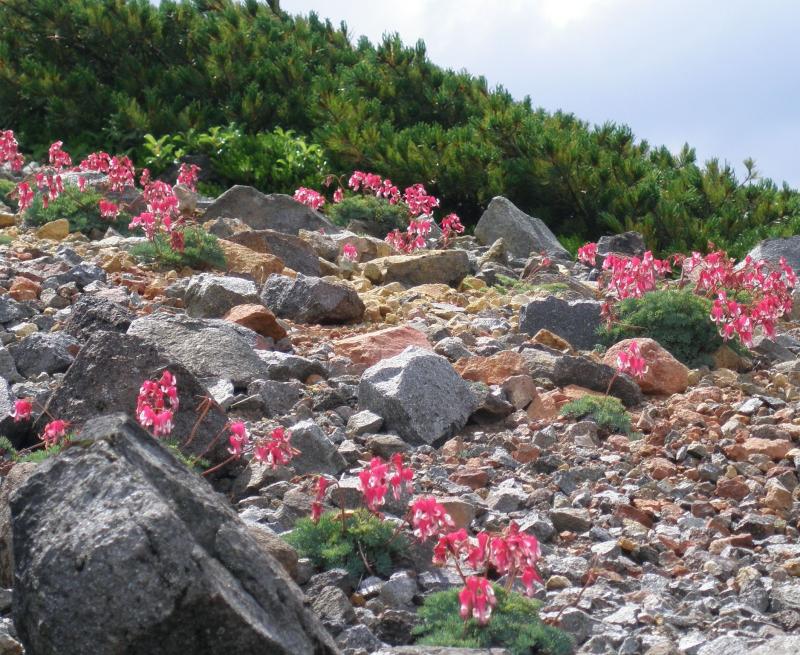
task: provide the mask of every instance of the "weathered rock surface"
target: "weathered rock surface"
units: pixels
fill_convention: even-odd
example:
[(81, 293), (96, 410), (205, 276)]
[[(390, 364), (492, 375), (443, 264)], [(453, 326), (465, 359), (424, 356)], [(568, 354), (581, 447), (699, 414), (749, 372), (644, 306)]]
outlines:
[[(78, 430), (84, 423), (101, 414), (123, 411), (134, 416), (139, 388), (144, 380), (154, 378), (166, 368), (176, 376), (178, 394), (181, 402), (174, 418), (173, 435), (183, 440), (188, 438), (197, 419), (195, 410), (200, 397), (208, 394), (194, 376), (181, 365), (169, 359), (152, 345), (139, 337), (113, 332), (98, 332), (87, 341), (69, 371), (48, 400), (46, 408), (51, 415), (70, 422)], [(226, 416), (217, 406), (212, 406), (199, 426), (194, 441), (183, 449), (187, 454), (200, 455), (207, 449), (226, 423)], [(227, 457), (225, 440), (219, 440), (220, 444), (205, 456), (217, 460)], [(41, 430), (49, 418), (44, 415), (37, 423), (37, 433)]]
[(604, 356), (603, 361), (608, 366), (615, 367), (617, 355), (628, 348), (632, 341), (636, 341), (647, 364), (648, 369), (643, 378), (636, 380), (643, 392), (650, 394), (666, 394), (681, 393), (685, 391), (688, 385), (689, 369), (676, 359), (655, 340), (647, 338), (639, 338), (634, 340), (628, 339), (619, 342), (611, 347)]
[(382, 361), (367, 370), (361, 378), (358, 394), (360, 407), (374, 412), (383, 417), (387, 428), (395, 431), (410, 444), (435, 443), (451, 435), (462, 427), (478, 405), (478, 400), (467, 382), (462, 379), (445, 358), (415, 346), (410, 346), (399, 355)]
[(334, 351), (339, 355), (348, 358), (355, 364), (367, 367), (371, 366), (382, 360), (398, 355), (407, 347), (412, 345), (425, 349), (431, 349), (429, 342), (425, 334), (420, 331), (408, 326), (392, 327), (339, 340), (333, 344)]
[(198, 378), (222, 378), (230, 381), (237, 386), (245, 386), (253, 380), (268, 377), (267, 367), (253, 349), (258, 343), (259, 336), (248, 329), (227, 321), (215, 319), (194, 319), (179, 315), (174, 316), (162, 313), (139, 318), (132, 322), (127, 334), (137, 336), (155, 347), (167, 357), (182, 364)]
[(361, 320), (364, 314), (365, 307), (357, 292), (351, 287), (343, 283), (335, 283), (319, 278), (313, 278), (298, 274), (296, 278), (274, 275), (267, 280), (261, 291), (261, 301), (278, 316), (298, 322), (323, 324), (332, 323), (342, 323)]
[(225, 314), (224, 319), (245, 327), (265, 337), (271, 338), (277, 341), (287, 336), (286, 329), (282, 326), (273, 313), (260, 303), (238, 305), (233, 307)]
[(539, 219), (525, 214), (506, 198), (499, 196), (493, 198), (481, 217), (475, 229), (475, 235), (479, 242), (485, 245), (493, 244), (497, 239), (502, 238), (509, 252), (518, 257), (526, 258), (531, 254), (543, 251), (552, 257), (568, 259), (569, 255), (549, 228)]
[(796, 270), (800, 270), (800, 234), (795, 236), (783, 238), (770, 238), (759, 242), (748, 254), (752, 259), (757, 260), (763, 259), (775, 265), (779, 263), (780, 258), (784, 257), (789, 265)]
[(192, 277), (186, 287), (184, 298), (185, 307), (188, 315), (195, 318), (222, 318), (229, 310), (238, 305), (258, 303), (259, 299), (257, 287), (254, 282), (240, 278), (229, 276), (203, 273)]
[(204, 216), (205, 220), (226, 217), (237, 218), (256, 230), (269, 229), (296, 235), (300, 229), (315, 230), (323, 229), (327, 232), (336, 232), (340, 230), (319, 213), (283, 194), (272, 194), (266, 195), (251, 187), (236, 185), (222, 194), (208, 207)]
[(274, 254), (281, 259), (286, 266), (300, 273), (310, 276), (320, 276), (321, 269), (318, 255), (312, 246), (306, 241), (296, 236), (273, 230), (251, 230), (237, 233), (227, 239), (233, 242), (245, 246), (257, 252)]
[(86, 340), (94, 333), (100, 330), (126, 332), (135, 315), (124, 306), (104, 298), (90, 295), (83, 295), (72, 305), (69, 316), (64, 325), (64, 331), (82, 341)]
[(364, 275), (374, 283), (385, 284), (396, 282), (409, 286), (428, 284), (440, 284), (457, 285), (470, 273), (469, 258), (464, 250), (430, 250), (407, 255), (395, 255), (373, 259), (365, 265)]
[(30, 377), (39, 373), (53, 374), (66, 371), (72, 363), (79, 349), (79, 344), (76, 339), (64, 333), (35, 333), (26, 337), (10, 348), (17, 369), (24, 377)]
[(597, 254), (602, 255), (614, 253), (632, 256), (642, 256), (646, 249), (646, 245), (643, 237), (640, 233), (633, 231), (630, 231), (619, 234), (606, 236), (601, 237), (597, 242)]
[(96, 419), (84, 428), (81, 444), (41, 466), (11, 499), (15, 566), (14, 613), (16, 627), (27, 652), (38, 655), (104, 654), (208, 654), (226, 651), (244, 654), (317, 655), (337, 653), (337, 648), (316, 619), (303, 606), (302, 595), (275, 560), (262, 548), (239, 518), (207, 484), (184, 467), (130, 419), (117, 415)]
[(520, 315), (520, 330), (532, 336), (543, 328), (565, 339), (574, 347), (580, 349), (590, 349), (599, 342), (597, 331), (600, 326), (601, 319), (600, 315), (602, 303), (591, 300), (566, 301), (555, 296), (549, 296), (542, 299), (534, 300), (521, 308)]

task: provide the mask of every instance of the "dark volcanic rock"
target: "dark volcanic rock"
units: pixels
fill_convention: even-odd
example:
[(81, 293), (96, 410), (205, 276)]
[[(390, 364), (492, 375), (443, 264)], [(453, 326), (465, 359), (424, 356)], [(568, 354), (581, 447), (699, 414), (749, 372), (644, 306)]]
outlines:
[(259, 252), (271, 253), (279, 257), (287, 267), (305, 275), (318, 277), (321, 273), (319, 258), (313, 247), (306, 241), (298, 237), (273, 230), (251, 230), (233, 235), (228, 240), (245, 246)]
[(126, 332), (135, 316), (131, 311), (119, 304), (103, 298), (86, 294), (80, 297), (72, 306), (70, 315), (64, 324), (64, 331), (82, 341), (87, 339), (96, 332), (102, 330), (109, 331)]
[(334, 655), (338, 650), (317, 619), (304, 608), (302, 594), (275, 559), (263, 550), (237, 515), (203, 480), (188, 470), (154, 440), (123, 414), (98, 418), (85, 426), (80, 443), (42, 465), (11, 498), (15, 570), (13, 613), (19, 637), (31, 655), (119, 655), (169, 655), (233, 653), (240, 655)]
[(300, 229), (315, 230), (323, 229), (329, 233), (339, 232), (339, 228), (332, 224), (321, 214), (283, 194), (272, 194), (266, 195), (251, 187), (236, 185), (219, 196), (208, 208), (204, 216), (204, 221), (224, 217), (237, 218), (256, 230), (269, 229), (296, 235)]
[(591, 300), (583, 300), (567, 301), (552, 295), (542, 299), (534, 300), (521, 308), (519, 322), (521, 331), (533, 336), (541, 329), (549, 330), (565, 339), (577, 349), (590, 349), (600, 341), (597, 332), (600, 325), (602, 303)]
[[(174, 420), (173, 435), (182, 440), (189, 436), (197, 418), (195, 410), (200, 398), (208, 394), (194, 376), (181, 365), (162, 356), (156, 348), (138, 337), (114, 332), (100, 332), (93, 335), (81, 350), (73, 365), (47, 402), (46, 408), (50, 415), (69, 421), (77, 428), (90, 419), (102, 414), (113, 412), (126, 412), (134, 416), (139, 388), (144, 380), (156, 377), (166, 368), (176, 376), (180, 405)], [(213, 406), (200, 424), (193, 442), (183, 450), (190, 454), (202, 454), (225, 424), (226, 416), (217, 406)], [(220, 442), (207, 457), (216, 460), (227, 457), (224, 440)], [(37, 422), (37, 432), (41, 431), (48, 418), (44, 416)]]
[(347, 285), (298, 274), (296, 278), (277, 275), (269, 276), (261, 292), (261, 300), (276, 316), (303, 323), (327, 324), (332, 323), (343, 323), (360, 320), (364, 316), (365, 307), (355, 290)]
[(74, 337), (63, 333), (33, 333), (14, 345), (9, 349), (14, 358), (17, 369), (23, 376), (30, 377), (43, 372), (49, 374), (58, 373), (66, 371), (72, 363), (79, 349), (79, 343)]

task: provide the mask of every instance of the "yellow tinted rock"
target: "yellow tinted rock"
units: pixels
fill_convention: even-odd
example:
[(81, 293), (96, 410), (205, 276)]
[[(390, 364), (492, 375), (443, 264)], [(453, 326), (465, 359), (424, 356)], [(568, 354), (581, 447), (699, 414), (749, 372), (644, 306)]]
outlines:
[(59, 241), (65, 239), (69, 234), (69, 223), (67, 219), (59, 219), (50, 222), (37, 229), (35, 234), (37, 238)]

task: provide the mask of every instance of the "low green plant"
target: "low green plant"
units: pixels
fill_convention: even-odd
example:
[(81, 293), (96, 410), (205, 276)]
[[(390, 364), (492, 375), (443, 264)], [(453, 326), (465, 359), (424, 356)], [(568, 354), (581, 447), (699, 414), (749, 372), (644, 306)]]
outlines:
[[(617, 320), (612, 325), (601, 328), (600, 335), (603, 342), (609, 346), (624, 339), (642, 337), (652, 338), (684, 364), (692, 368), (713, 364), (712, 354), (724, 343), (710, 317), (712, 301), (687, 290), (670, 289), (649, 292), (638, 298), (630, 298), (622, 301), (617, 308)], [(730, 342), (731, 347), (737, 347), (734, 342)]]
[(568, 655), (574, 652), (574, 646), (566, 633), (541, 621), (538, 612), (541, 604), (516, 592), (508, 592), (498, 585), (493, 585), (497, 602), (488, 625), (480, 626), (473, 618), (464, 623), (459, 614), (460, 606), (457, 589), (434, 593), (427, 597), (418, 613), (422, 623), (413, 629), (417, 644), (427, 646), (474, 648), (505, 648), (513, 655)]
[(184, 454), (180, 448), (181, 441), (177, 438), (171, 438), (160, 441), (176, 458), (188, 468), (196, 472), (201, 473), (212, 466), (208, 459), (201, 458), (195, 458)]
[(61, 452), (70, 439), (68, 434), (63, 442), (49, 447), (32, 450), (27, 449), (20, 452), (16, 449), (8, 438), (4, 436), (0, 436), (0, 452), (15, 462), (27, 462), (40, 463), (48, 458)]
[(342, 514), (338, 512), (328, 512), (322, 515), (316, 523), (309, 518), (301, 518), (286, 539), (289, 544), (296, 548), (300, 556), (309, 558), (318, 569), (345, 568), (355, 578), (370, 575), (388, 576), (392, 571), (396, 562), (404, 556), (407, 550), (407, 543), (402, 535), (396, 533), (394, 524), (382, 520), (365, 509), (359, 509), (345, 514), (346, 527), (343, 531)]
[(631, 433), (631, 419), (620, 400), (610, 396), (598, 396), (588, 395), (569, 402), (562, 407), (561, 415), (579, 420), (588, 418), (594, 421), (599, 428), (610, 433), (620, 433), (628, 435)]
[(574, 235), (563, 235), (558, 237), (558, 241), (570, 254), (574, 258), (577, 254), (579, 248), (584, 245), (585, 241), (581, 236), (572, 234)]
[(6, 246), (12, 244), (14, 239), (11, 236), (3, 234), (4, 235), (0, 235), (0, 245)]
[(0, 201), (10, 207), (14, 211), (16, 212), (18, 208), (18, 204), (16, 200), (9, 196), (16, 190), (16, 183), (11, 180), (0, 178)]
[(154, 239), (135, 246), (131, 249), (131, 254), (139, 260), (149, 263), (156, 263), (163, 266), (173, 268), (191, 267), (197, 269), (217, 268), (221, 269), (225, 268), (225, 258), (216, 236), (198, 227), (187, 227), (184, 232), (184, 251), (173, 250), (170, 244), (169, 236), (162, 234), (157, 234)]
[(128, 227), (129, 219), (126, 214), (121, 214), (113, 221), (103, 218), (100, 214), (98, 203), (103, 197), (99, 192), (88, 188), (83, 192), (75, 185), (65, 185), (63, 193), (45, 207), (41, 197), (38, 193), (25, 214), (25, 222), (32, 226), (41, 226), (53, 221), (64, 218), (68, 220), (71, 232), (80, 232), (88, 236), (93, 232), (105, 233), (110, 226), (124, 234), (128, 234)]
[(330, 219), (337, 225), (345, 227), (352, 221), (363, 222), (377, 233), (383, 235), (395, 229), (405, 230), (408, 225), (408, 214), (405, 208), (398, 204), (390, 204), (386, 199), (365, 195), (351, 195), (346, 197), (339, 203), (326, 205), (325, 209)]

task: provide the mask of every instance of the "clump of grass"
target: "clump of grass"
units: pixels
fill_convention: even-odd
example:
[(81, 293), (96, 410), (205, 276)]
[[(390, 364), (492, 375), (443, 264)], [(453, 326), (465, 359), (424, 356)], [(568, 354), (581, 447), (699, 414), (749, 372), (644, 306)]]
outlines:
[(627, 435), (631, 435), (631, 419), (620, 400), (610, 396), (599, 396), (587, 395), (566, 404), (561, 408), (561, 415), (579, 420), (589, 419), (595, 422), (599, 428), (609, 433), (619, 433)]
[(172, 249), (168, 235), (162, 234), (156, 235), (154, 239), (135, 246), (130, 252), (133, 256), (143, 262), (160, 264), (165, 267), (175, 268), (190, 267), (196, 269), (225, 268), (225, 258), (216, 236), (198, 227), (187, 227), (184, 232), (184, 251), (177, 251)]

